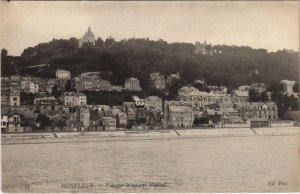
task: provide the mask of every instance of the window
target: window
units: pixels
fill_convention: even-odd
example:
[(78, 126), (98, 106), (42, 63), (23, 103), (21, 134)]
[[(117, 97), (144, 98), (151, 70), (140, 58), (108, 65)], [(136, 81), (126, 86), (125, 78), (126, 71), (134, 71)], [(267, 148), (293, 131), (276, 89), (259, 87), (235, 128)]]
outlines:
[(13, 97), (13, 101), (17, 101), (17, 97)]

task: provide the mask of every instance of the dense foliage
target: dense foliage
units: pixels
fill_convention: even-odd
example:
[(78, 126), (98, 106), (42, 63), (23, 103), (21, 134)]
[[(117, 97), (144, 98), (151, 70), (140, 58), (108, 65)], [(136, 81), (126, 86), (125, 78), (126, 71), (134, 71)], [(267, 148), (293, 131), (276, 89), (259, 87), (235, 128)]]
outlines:
[[(110, 37), (104, 41), (100, 38), (97, 39), (95, 47), (86, 47), (78, 48), (78, 40), (74, 38), (67, 40), (53, 40), (48, 43), (43, 43), (36, 46), (25, 49), (20, 57), (12, 57), (7, 55), (7, 51), (2, 53), (2, 76), (10, 75), (15, 73), (19, 73), (43, 77), (54, 77), (56, 69), (60, 68), (68, 70), (75, 76), (83, 72), (92, 71), (101, 71), (106, 79), (108, 79), (114, 84), (124, 84), (125, 79), (129, 77), (137, 77), (141, 82), (142, 87), (148, 87), (149, 83), (148, 79), (151, 72), (160, 72), (165, 75), (179, 72), (185, 83), (192, 83), (196, 79), (204, 79), (208, 85), (223, 85), (227, 86), (229, 90), (243, 84), (253, 81), (261, 81), (269, 84), (273, 81), (278, 82), (283, 79), (298, 80), (299, 71), (298, 60), (298, 53), (292, 53), (285, 51), (278, 51), (269, 53), (263, 49), (253, 49), (249, 47), (243, 47), (220, 45), (213, 46), (216, 49), (222, 50), (222, 54), (206, 55), (197, 55), (193, 52), (195, 48), (193, 44), (187, 43), (168, 43), (162, 40), (154, 41), (147, 39), (132, 39), (117, 41)], [(50, 66), (41, 68), (26, 68), (38, 64), (50, 64)]]

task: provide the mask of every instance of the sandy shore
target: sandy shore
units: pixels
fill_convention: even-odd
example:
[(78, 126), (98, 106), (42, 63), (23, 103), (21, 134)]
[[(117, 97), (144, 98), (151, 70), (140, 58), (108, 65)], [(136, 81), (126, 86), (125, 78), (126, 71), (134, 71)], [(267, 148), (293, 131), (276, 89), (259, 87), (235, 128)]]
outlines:
[(147, 140), (164, 139), (195, 138), (206, 138), (229, 137), (236, 137), (259, 136), (279, 136), (296, 135), (300, 135), (300, 127), (282, 127), (278, 128), (224, 128), (202, 129), (187, 129), (165, 130), (132, 131), (114, 131), (72, 132), (64, 132), (30, 133), (8, 134), (1, 134), (1, 145), (20, 144), (27, 144), (50, 143), (84, 142), (101, 141), (101, 142), (110, 141), (124, 141)]

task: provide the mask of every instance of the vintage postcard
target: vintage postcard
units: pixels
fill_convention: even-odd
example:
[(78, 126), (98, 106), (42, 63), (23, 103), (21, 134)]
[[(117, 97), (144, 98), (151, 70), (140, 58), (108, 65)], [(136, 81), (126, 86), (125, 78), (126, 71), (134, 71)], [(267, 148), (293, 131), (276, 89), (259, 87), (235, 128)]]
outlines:
[(1, 189), (3, 193), (161, 193), (246, 192), (300, 192), (300, 116), (299, 67), (299, 1), (71, 1), (0, 1), (1, 24), (0, 29), (1, 61)]

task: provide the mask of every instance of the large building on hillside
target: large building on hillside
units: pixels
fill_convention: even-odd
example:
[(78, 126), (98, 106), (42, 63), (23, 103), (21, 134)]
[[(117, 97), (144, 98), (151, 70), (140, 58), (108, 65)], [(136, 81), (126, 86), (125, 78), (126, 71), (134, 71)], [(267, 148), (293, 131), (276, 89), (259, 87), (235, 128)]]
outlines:
[(166, 85), (165, 79), (163, 75), (162, 75), (158, 72), (154, 73), (151, 73), (150, 76), (150, 82), (154, 88), (155, 87), (157, 89), (161, 90), (165, 89)]
[(85, 94), (81, 93), (69, 92), (65, 92), (62, 96), (62, 100), (64, 103), (64, 105), (69, 106), (80, 106), (87, 105), (87, 96)]
[(176, 128), (187, 128), (192, 127), (194, 119), (194, 117), (193, 112), (191, 108), (187, 106), (168, 106), (165, 111), (165, 117), (166, 123), (168, 126), (172, 126)]
[(130, 79), (126, 79), (125, 82), (125, 89), (131, 91), (141, 91), (140, 83), (138, 79), (134, 78), (128, 78)]
[(95, 46), (95, 36), (93, 32), (92, 32), (90, 27), (88, 27), (88, 31), (84, 34), (83, 38), (79, 40), (79, 48), (80, 48), (84, 45), (91, 46)]
[(245, 102), (241, 103), (237, 103), (236, 105), (237, 107), (236, 108), (238, 111), (240, 117), (245, 119), (254, 118), (259, 118), (271, 120), (277, 120), (278, 118), (278, 108), (276, 103), (272, 102), (262, 103), (264, 102)]
[(65, 70), (61, 69), (58, 69), (56, 72), (56, 78), (66, 79), (70, 79), (71, 77), (71, 75), (70, 71)]
[(293, 87), (295, 83), (295, 81), (286, 80), (282, 80), (280, 83), (282, 83), (284, 87), (284, 94), (290, 95), (295, 94), (293, 90)]

